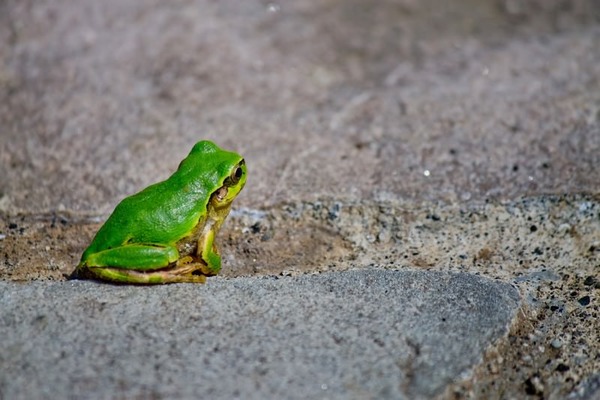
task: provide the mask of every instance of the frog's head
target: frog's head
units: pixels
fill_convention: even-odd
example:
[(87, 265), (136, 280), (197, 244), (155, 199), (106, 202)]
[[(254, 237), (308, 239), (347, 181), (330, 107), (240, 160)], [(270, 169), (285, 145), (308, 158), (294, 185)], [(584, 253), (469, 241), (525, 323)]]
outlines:
[(202, 191), (210, 195), (210, 199), (207, 198), (213, 208), (218, 209), (230, 206), (232, 201), (239, 193), (245, 185), (247, 171), (245, 161), (239, 154), (221, 149), (213, 143), (209, 141), (201, 141), (195, 145), (187, 158), (180, 165), (179, 170), (186, 175), (192, 178), (187, 180), (194, 186), (201, 188)]
[(245, 185), (247, 172), (246, 165), (244, 159), (240, 159), (230, 170), (228, 174), (223, 181), (222, 185), (215, 191), (211, 197), (211, 201), (215, 208), (219, 208), (229, 206), (233, 200), (239, 193)]

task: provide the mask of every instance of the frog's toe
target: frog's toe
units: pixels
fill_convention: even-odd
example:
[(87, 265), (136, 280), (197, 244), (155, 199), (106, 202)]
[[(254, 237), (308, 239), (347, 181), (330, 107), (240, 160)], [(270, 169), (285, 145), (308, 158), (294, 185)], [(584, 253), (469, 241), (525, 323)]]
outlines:
[(187, 279), (182, 281), (182, 282), (197, 283), (205, 283), (206, 281), (206, 277), (205, 275), (197, 274), (191, 274), (191, 275), (184, 277)]
[(68, 280), (74, 280), (87, 279), (89, 278), (85, 273), (86, 270), (81, 268), (82, 267), (78, 266), (69, 275), (65, 275)]

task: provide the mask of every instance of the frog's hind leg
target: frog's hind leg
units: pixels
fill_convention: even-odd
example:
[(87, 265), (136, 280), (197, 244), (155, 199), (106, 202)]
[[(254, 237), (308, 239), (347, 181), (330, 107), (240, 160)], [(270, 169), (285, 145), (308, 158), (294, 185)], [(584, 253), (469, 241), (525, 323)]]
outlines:
[(178, 251), (174, 246), (168, 245), (150, 245), (133, 243), (113, 248), (106, 249), (92, 254), (87, 257), (84, 264), (90, 268), (97, 267), (111, 267), (131, 270), (148, 271), (164, 268), (175, 262), (179, 259), (179, 255)]
[(142, 272), (131, 270), (126, 270), (119, 268), (104, 267), (102, 268), (88, 268), (88, 270), (95, 278), (109, 281), (117, 283), (142, 284), (156, 284), (179, 283), (205, 283), (207, 276), (192, 274), (198, 268), (189, 264), (173, 269), (168, 269), (153, 271), (146, 271)]
[(104, 250), (89, 256), (84, 263), (80, 264), (75, 272), (75, 277), (100, 279), (118, 283), (149, 284), (156, 284), (185, 282), (204, 283), (207, 278), (200, 272), (204, 265), (200, 263), (195, 263), (193, 258), (189, 256), (179, 258), (178, 250), (173, 246), (166, 246), (135, 244), (129, 244), (120, 247)]

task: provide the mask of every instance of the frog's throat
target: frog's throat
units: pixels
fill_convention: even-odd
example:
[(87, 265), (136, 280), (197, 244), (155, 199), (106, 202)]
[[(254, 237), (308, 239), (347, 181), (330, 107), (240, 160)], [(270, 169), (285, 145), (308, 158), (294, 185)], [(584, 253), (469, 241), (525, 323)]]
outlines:
[(205, 229), (210, 226), (210, 229), (214, 230), (216, 236), (222, 224), (228, 215), (231, 209), (232, 202), (227, 203), (229, 204), (222, 205), (219, 207), (215, 207), (212, 200), (208, 205), (207, 210), (207, 218), (205, 224)]

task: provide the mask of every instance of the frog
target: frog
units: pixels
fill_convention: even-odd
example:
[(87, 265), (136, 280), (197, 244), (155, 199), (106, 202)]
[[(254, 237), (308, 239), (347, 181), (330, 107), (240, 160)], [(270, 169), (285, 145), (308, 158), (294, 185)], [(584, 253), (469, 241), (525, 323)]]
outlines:
[(221, 269), (221, 257), (215, 239), (236, 198), (246, 183), (247, 171), (245, 160), (237, 153), (221, 149), (211, 141), (204, 140), (196, 143), (186, 158), (181, 161), (175, 172), (165, 180), (151, 185), (137, 193), (123, 199), (98, 231), (90, 244), (83, 253), (72, 277), (80, 279), (91, 279), (126, 284), (204, 283), (207, 277), (217, 275)]

